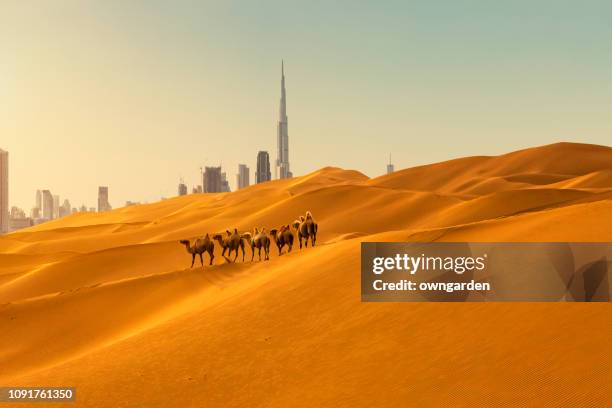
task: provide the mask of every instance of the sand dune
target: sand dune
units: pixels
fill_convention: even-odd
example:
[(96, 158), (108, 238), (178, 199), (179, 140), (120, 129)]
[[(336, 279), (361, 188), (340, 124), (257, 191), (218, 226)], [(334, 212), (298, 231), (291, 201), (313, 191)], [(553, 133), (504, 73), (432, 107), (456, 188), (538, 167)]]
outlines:
[[(3, 384), (75, 386), (82, 406), (466, 406), (495, 404), (505, 406), (605, 406), (610, 390), (612, 316), (609, 304), (364, 304), (360, 303), (359, 258), (360, 241), (612, 241), (612, 148), (601, 146), (562, 143), (491, 157), (473, 157), (408, 169), (371, 180), (359, 172), (329, 167), (298, 178), (256, 185), (234, 193), (192, 195), (95, 214), (79, 214), (0, 237), (0, 334), (0, 379)], [(188, 269), (191, 259), (177, 240), (232, 228), (275, 227), (288, 222), (310, 209), (320, 224), (319, 246), (279, 256), (273, 247), (270, 262), (225, 263), (217, 247), (214, 267)]]
[[(550, 145), (518, 151), (499, 156), (489, 157), (471, 157), (407, 169), (371, 180), (369, 184), (390, 188), (401, 188), (414, 190), (456, 194), (475, 193), (474, 187), (481, 183), (489, 184), (488, 188), (481, 187), (477, 194), (485, 194), (534, 185), (544, 185), (595, 172), (610, 169), (610, 157), (612, 148), (603, 146), (567, 143), (559, 143)], [(588, 157), (588, 160), (580, 160), (579, 157)]]

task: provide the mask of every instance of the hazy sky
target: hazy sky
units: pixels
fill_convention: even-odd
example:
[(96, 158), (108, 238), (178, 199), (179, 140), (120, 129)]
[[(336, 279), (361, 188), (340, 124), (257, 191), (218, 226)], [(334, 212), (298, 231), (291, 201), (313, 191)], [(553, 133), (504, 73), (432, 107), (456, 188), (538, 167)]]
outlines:
[(280, 60), (285, 59), (291, 166), (297, 176), (329, 164), (358, 170), (372, 176), (383, 174), (390, 150), (397, 169), (466, 155), (493, 154), (559, 141), (611, 144), (612, 125), (612, 2), (606, 1), (354, 1), (84, 1), (42, 1), (1, 0), (0, 17), (0, 147), (10, 152), (10, 203), (30, 210), (37, 189), (47, 188), (76, 204), (96, 205), (97, 185), (110, 185), (110, 202), (117, 208), (127, 200), (150, 201), (175, 194), (181, 175), (190, 187), (199, 181), (199, 166), (222, 164), (234, 188), (237, 163), (245, 163), (254, 171), (257, 150), (269, 150), (274, 160), (280, 91)]

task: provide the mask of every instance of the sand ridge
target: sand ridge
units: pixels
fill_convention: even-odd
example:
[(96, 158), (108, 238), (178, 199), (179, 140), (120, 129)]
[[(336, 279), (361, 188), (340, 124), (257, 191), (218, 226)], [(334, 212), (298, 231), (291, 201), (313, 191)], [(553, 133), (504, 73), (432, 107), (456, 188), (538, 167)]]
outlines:
[[(612, 325), (610, 304), (490, 304), (486, 305), (398, 304), (361, 304), (359, 293), (359, 242), (364, 241), (612, 241), (612, 147), (561, 143), (490, 157), (472, 157), (408, 169), (371, 180), (359, 172), (330, 167), (294, 179), (269, 182), (231, 193), (190, 195), (98, 214), (79, 214), (0, 237), (0, 333), (0, 380), (7, 385), (75, 385), (82, 406), (321, 406), (397, 406), (398, 399), (416, 406), (466, 406), (491, 404), (492, 392), (500, 405), (604, 405), (610, 392), (611, 357), (607, 347)], [(273, 244), (269, 262), (227, 264), (215, 247), (215, 266), (189, 269), (191, 257), (177, 240), (233, 229), (273, 228), (290, 222), (310, 209), (319, 224), (318, 246), (280, 256)]]

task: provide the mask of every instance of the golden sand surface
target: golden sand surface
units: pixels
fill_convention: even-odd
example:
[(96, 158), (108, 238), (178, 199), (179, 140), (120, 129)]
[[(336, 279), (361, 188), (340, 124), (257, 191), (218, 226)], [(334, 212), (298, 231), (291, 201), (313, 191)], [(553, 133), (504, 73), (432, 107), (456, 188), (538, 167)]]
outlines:
[[(606, 406), (611, 403), (612, 308), (609, 303), (360, 303), (360, 241), (612, 241), (612, 147), (561, 143), (490, 157), (471, 157), (402, 170), (373, 180), (358, 172), (329, 167), (295, 179), (268, 182), (230, 193), (191, 195), (99, 213), (77, 214), (0, 237), (0, 386), (76, 386), (79, 407), (185, 407), (448, 406)], [(178, 241), (235, 228), (244, 231), (259, 227), (273, 228), (289, 223), (310, 209), (319, 225), (318, 245), (279, 256), (273, 245), (270, 261), (248, 262), (227, 263), (216, 246), (215, 265), (190, 268), (191, 257)]]

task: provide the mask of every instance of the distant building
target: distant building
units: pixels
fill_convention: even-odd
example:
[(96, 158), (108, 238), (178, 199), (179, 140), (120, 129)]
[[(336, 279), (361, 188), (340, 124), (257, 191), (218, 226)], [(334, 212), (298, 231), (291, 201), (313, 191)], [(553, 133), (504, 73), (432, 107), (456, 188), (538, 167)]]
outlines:
[(26, 217), (25, 211), (20, 208), (15, 206), (12, 206), (10, 212), (10, 218), (19, 219), (27, 218)]
[(200, 185), (198, 185), (193, 187), (192, 192), (194, 194), (202, 193), (203, 192), (202, 190), (202, 186)]
[(86, 212), (88, 211), (87, 207), (83, 204), (79, 207), (79, 211), (82, 212)]
[(186, 184), (185, 184), (181, 181), (178, 186), (178, 195), (181, 196), (187, 195), (188, 189)]
[(279, 110), (279, 121), (277, 125), (277, 156), (275, 164), (275, 178), (280, 179), (291, 178), (292, 174), (290, 170), (289, 157), (288, 128), (288, 120), (286, 108), (286, 95), (284, 69), (284, 62), (282, 62), (281, 73), (281, 96)]
[(261, 183), (272, 180), (271, 179), (270, 164), (268, 152), (264, 151), (259, 151), (257, 158), (256, 183)]
[(394, 166), (391, 161), (391, 153), (389, 156), (389, 163), (387, 165), (387, 174), (393, 173), (394, 171)]
[[(38, 219), (42, 217), (41, 210), (41, 208), (36, 206), (34, 207), (33, 207), (30, 214), (32, 219)], [(41, 199), (41, 204), (42, 202), (42, 197)]]
[(89, 207), (88, 211), (91, 212), (96, 212), (96, 208), (94, 207)]
[(244, 164), (239, 164), (238, 168), (238, 172), (236, 176), (236, 186), (237, 190), (247, 187), (250, 185), (250, 171), (248, 167)]
[(36, 193), (35, 204), (35, 208), (38, 208), (40, 211), (42, 208), (42, 195), (41, 190), (37, 190)]
[(141, 204), (139, 203), (141, 202), (126, 201), (125, 206), (126, 207), (137, 205)]
[(224, 192), (228, 192), (232, 191), (230, 189), (229, 183), (227, 179), (227, 174), (224, 172), (222, 172), (221, 175), (221, 191)]
[(54, 212), (54, 203), (53, 196), (49, 190), (42, 190), (42, 218), (46, 220), (52, 220)]
[(8, 232), (9, 228), (9, 196), (8, 198), (9, 190), (9, 185), (8, 187), (9, 179), (8, 152), (0, 149), (0, 234)]
[(60, 199), (59, 195), (53, 195), (53, 219), (57, 219), (60, 218)]
[(206, 167), (203, 176), (203, 193), (216, 193), (222, 191), (222, 183), (221, 166), (217, 167)]
[(70, 203), (68, 199), (65, 199), (63, 203), (59, 208), (59, 218), (67, 216), (71, 214), (71, 207)]
[(26, 217), (22, 217), (24, 218), (10, 218), (9, 221), (9, 230), (10, 232), (18, 230), (23, 228), (27, 228), (33, 226), (35, 222), (31, 219), (33, 218)]
[(36, 193), (35, 201), (35, 205), (32, 209), (30, 214), (31, 218), (35, 220), (41, 218), (42, 218), (42, 206), (43, 208), (42, 199), (42, 194), (41, 190), (37, 190)]
[(33, 225), (33, 219), (26, 217), (25, 211), (20, 208), (13, 206), (10, 211), (9, 226), (9, 232), (11, 232), (23, 228), (29, 227)]
[(109, 202), (108, 197), (108, 186), (99, 186), (98, 195), (98, 212), (110, 211), (112, 208)]

